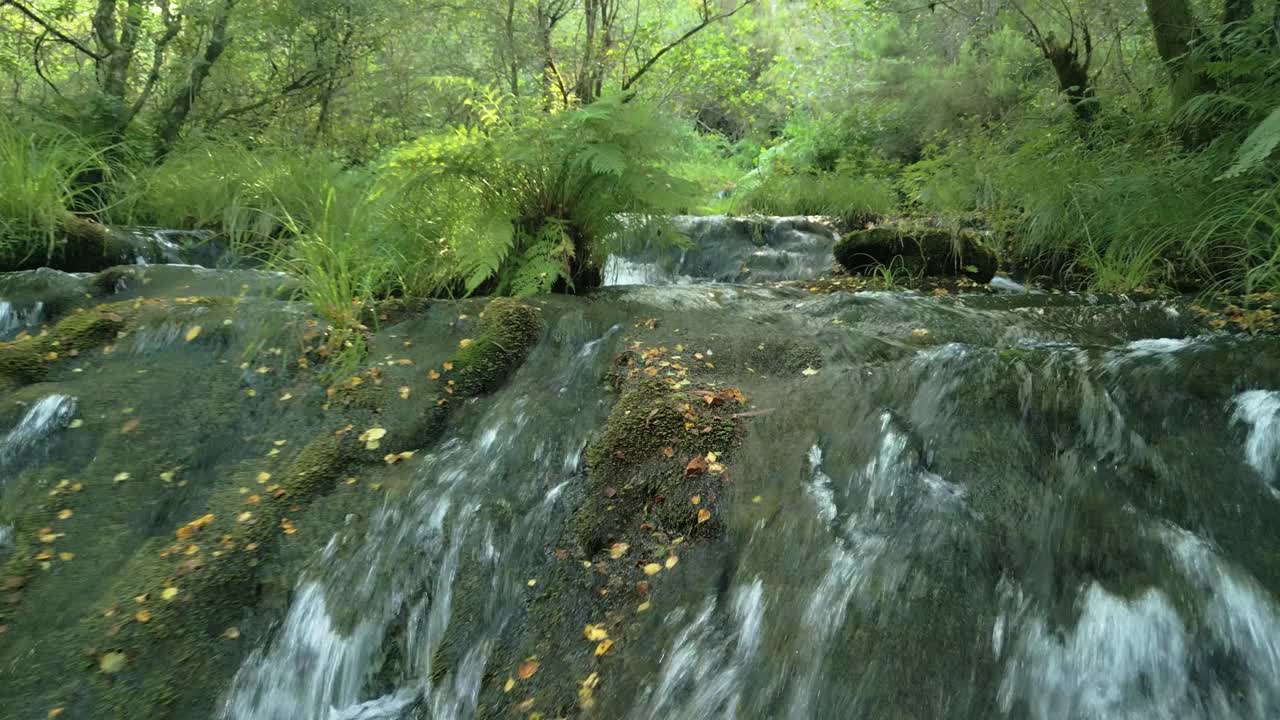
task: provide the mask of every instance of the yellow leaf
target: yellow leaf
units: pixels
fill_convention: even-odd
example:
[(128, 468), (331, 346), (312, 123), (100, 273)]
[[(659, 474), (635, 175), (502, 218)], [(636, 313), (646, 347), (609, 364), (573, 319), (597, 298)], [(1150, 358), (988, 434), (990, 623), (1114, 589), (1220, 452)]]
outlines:
[(47, 717), (51, 720), (60, 716), (64, 713), (66, 707), (60, 706), (48, 710)]
[(515, 686), (515, 681), (513, 677), (508, 677), (504, 685), (504, 692), (509, 693)]
[(237, 518), (238, 522), (245, 523), (252, 519), (253, 515), (251, 512), (246, 511), (239, 514)]
[(429, 379), (434, 381), (440, 379), (441, 375), (440, 373), (433, 369), (428, 372)]
[(229, 627), (222, 633), (222, 637), (226, 639), (234, 640), (240, 638), (240, 630), (236, 627)]
[[(127, 658), (125, 654), (121, 652), (114, 651), (103, 654), (99, 660), (99, 668), (102, 673), (107, 674), (113, 674), (122, 670), (125, 666), (127, 662)], [(55, 717), (51, 713), (50, 717)]]
[(399, 397), (404, 400), (408, 400), (410, 398), (412, 390), (409, 386), (403, 386), (399, 388)]
[(290, 393), (286, 392), (279, 398), (282, 402), (291, 400), (294, 396)]
[(697, 523), (700, 524), (704, 523), (711, 519), (711, 512), (705, 508), (703, 508), (698, 510), (697, 517)]
[(65, 561), (69, 561), (73, 560), (75, 556), (74, 553), (68, 552), (60, 552), (58, 556), (60, 560)]
[(171, 601), (176, 598), (179, 593), (179, 589), (176, 587), (168, 587), (163, 590), (161, 594), (162, 599), (166, 601)]
[(533, 676), (538, 670), (540, 664), (536, 659), (531, 657), (523, 662), (518, 666), (517, 673), (518, 677), (522, 680), (527, 680)]
[(527, 586), (531, 588), (536, 586), (537, 584), (537, 580), (535, 579), (529, 579), (527, 582)]
[(708, 462), (711, 463), (717, 462), (718, 458), (718, 454), (714, 452), (708, 452), (705, 457)]
[(592, 624), (587, 624), (584, 629), (584, 637), (588, 640), (594, 642), (602, 641), (608, 638), (608, 633), (602, 625)]
[(188, 329), (184, 336), (186, 341), (189, 342), (193, 341), (201, 335), (202, 327), (198, 325), (195, 325)]
[(474, 340), (470, 338), (459, 340), (459, 348), (464, 349), (468, 348), (474, 344)]
[(930, 332), (928, 329), (918, 328), (912, 330), (911, 334), (913, 338), (924, 338), (929, 336)]
[(671, 569), (675, 567), (679, 561), (679, 557), (672, 555), (667, 558), (664, 564), (667, 569)]
[(701, 496), (699, 495), (692, 496), (690, 501), (692, 505), (696, 506), (701, 503)]
[(83, 419), (76, 419), (72, 420), (68, 427), (72, 429), (83, 427), (84, 423)]
[(804, 369), (801, 374), (805, 376), (811, 376), (818, 375), (819, 371), (811, 367)]
[(660, 572), (662, 568), (659, 564), (655, 563), (650, 563), (644, 566), (643, 571), (645, 575), (650, 576), (654, 575)]
[(646, 612), (650, 609), (651, 605), (650, 601), (646, 601), (641, 603), (637, 608), (637, 613), (641, 613)]
[(619, 559), (625, 555), (629, 548), (628, 543), (616, 543), (610, 549), (610, 557), (613, 559)]
[(148, 610), (141, 610), (135, 613), (134, 618), (138, 623), (145, 624), (151, 621), (152, 615)]
[(445, 371), (452, 371), (455, 365), (451, 362), (445, 362), (442, 366)]
[(613, 645), (613, 640), (606, 639), (597, 645), (594, 652), (595, 656), (599, 657), (605, 655), (610, 650)]
[(264, 471), (258, 474), (256, 480), (258, 484), (264, 484), (271, 480), (272, 476), (270, 473)]
[(64, 509), (58, 512), (57, 517), (60, 520), (67, 520), (73, 516), (73, 511), (69, 509)]
[(118, 483), (124, 482), (130, 479), (130, 473), (126, 472), (120, 472), (113, 477), (113, 482)]

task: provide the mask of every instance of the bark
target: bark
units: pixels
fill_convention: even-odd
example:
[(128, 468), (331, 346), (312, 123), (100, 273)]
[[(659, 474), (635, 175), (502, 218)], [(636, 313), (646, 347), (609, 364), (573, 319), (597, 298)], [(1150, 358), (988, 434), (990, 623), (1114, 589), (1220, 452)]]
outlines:
[(190, 113), (213, 66), (225, 51), (228, 44), (227, 26), (237, 0), (224, 0), (213, 20), (210, 38), (203, 52), (193, 63), (187, 82), (171, 98), (159, 121), (156, 133), (156, 157), (163, 157), (171, 151), (185, 126)]
[(111, 137), (122, 137), (132, 117), (126, 100), (130, 71), (146, 11), (143, 0), (128, 0), (123, 18), (117, 18), (117, 0), (99, 0), (92, 22), (94, 36), (99, 46), (105, 50), (97, 61), (97, 71), (102, 103), (99, 119), (105, 130)]
[(1196, 21), (1188, 0), (1148, 0), (1146, 4), (1148, 15), (1152, 25), (1156, 47), (1170, 74), (1170, 89), (1173, 107), (1175, 112), (1197, 95), (1213, 91), (1216, 85), (1191, 55), (1194, 45), (1203, 39), (1202, 31)]

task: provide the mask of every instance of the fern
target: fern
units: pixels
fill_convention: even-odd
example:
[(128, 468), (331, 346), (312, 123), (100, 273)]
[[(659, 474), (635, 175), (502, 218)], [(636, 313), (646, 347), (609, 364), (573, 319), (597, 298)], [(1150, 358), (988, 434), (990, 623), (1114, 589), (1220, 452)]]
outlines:
[(1219, 179), (1238, 177), (1252, 171), (1260, 166), (1269, 158), (1280, 143), (1280, 107), (1277, 107), (1260, 123), (1252, 131), (1238, 149), (1234, 163)]

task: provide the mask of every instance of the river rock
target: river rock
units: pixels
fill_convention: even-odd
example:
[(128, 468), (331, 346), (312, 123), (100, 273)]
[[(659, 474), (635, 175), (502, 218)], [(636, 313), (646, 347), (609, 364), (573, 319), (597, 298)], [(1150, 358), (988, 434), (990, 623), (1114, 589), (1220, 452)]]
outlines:
[(849, 272), (857, 274), (870, 274), (883, 267), (916, 275), (941, 276), (965, 276), (979, 283), (989, 283), (999, 265), (998, 258), (976, 230), (955, 231), (907, 223), (891, 223), (849, 232), (834, 246), (835, 259)]

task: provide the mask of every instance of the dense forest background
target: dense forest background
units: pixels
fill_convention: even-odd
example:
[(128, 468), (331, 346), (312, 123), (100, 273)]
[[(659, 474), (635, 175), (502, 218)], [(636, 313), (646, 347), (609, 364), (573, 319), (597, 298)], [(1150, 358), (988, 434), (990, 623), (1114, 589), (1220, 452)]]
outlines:
[(43, 265), (93, 237), (99, 222), (214, 229), (241, 252), (302, 275), (311, 299), (337, 322), (357, 322), (350, 308), (379, 297), (498, 292), (518, 295), (591, 286), (620, 222), (672, 213), (825, 214), (852, 227), (895, 215), (991, 231), (1008, 265), (1105, 292), (1154, 287), (1280, 291), (1280, 191), (1273, 151), (1280, 140), (1280, 4), (1258, 0), (562, 0), (176, 0), (0, 0), (0, 253), (7, 268)]

